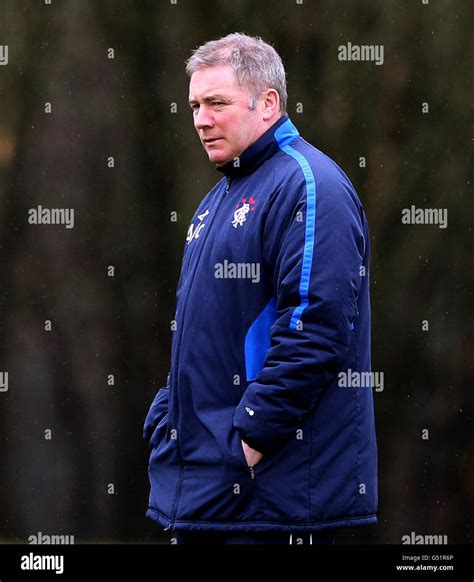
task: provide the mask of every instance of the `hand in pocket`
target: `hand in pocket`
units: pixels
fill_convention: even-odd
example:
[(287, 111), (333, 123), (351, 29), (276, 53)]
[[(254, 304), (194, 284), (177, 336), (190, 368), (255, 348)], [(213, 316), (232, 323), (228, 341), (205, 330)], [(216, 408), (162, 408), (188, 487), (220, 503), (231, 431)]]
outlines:
[(253, 449), (242, 440), (241, 439), (242, 448), (248, 465), (253, 467), (257, 465), (262, 459), (264, 455), (254, 449)]

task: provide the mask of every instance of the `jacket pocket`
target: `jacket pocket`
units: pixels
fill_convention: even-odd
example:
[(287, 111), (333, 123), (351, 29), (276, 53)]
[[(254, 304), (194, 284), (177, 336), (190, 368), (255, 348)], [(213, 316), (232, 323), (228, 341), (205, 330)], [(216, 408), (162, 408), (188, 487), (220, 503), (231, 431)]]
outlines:
[(167, 437), (168, 421), (168, 413), (167, 411), (158, 422), (154, 430), (149, 438), (148, 445), (149, 443), (149, 448), (157, 448), (160, 443), (162, 439)]
[(163, 387), (157, 392), (146, 416), (143, 428), (143, 439), (144, 437), (148, 442), (155, 429), (168, 412), (168, 399), (169, 391), (168, 387)]
[(239, 463), (239, 465), (245, 469), (246, 473), (250, 476), (252, 480), (255, 479), (258, 474), (261, 465), (265, 466), (273, 461), (273, 455), (264, 456), (256, 465), (252, 466), (248, 465), (247, 459), (246, 459), (242, 444), (242, 440), (239, 431), (235, 430), (234, 440), (233, 447), (233, 457), (237, 459)]
[(233, 432), (231, 440), (231, 456), (239, 465), (243, 467), (248, 471), (248, 466), (242, 446), (240, 433), (235, 429), (231, 432)]

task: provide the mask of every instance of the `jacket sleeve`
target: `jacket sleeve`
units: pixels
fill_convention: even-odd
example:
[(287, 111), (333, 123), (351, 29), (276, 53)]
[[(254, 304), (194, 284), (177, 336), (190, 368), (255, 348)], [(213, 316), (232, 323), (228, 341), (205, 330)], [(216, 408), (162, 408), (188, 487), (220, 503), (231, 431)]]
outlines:
[(342, 172), (335, 167), (319, 178), (317, 183), (293, 176), (291, 183), (283, 184), (268, 214), (264, 232), (264, 269), (272, 276), (277, 315), (270, 331), (270, 346), (266, 353), (263, 367), (257, 376), (248, 386), (234, 414), (234, 426), (248, 445), (265, 454), (273, 452), (295, 433), (301, 422), (314, 406), (321, 392), (335, 381), (349, 347), (357, 314), (357, 299), (361, 281), (361, 268), (365, 251), (363, 210), (351, 184)]
[(154, 399), (149, 408), (149, 410), (146, 416), (143, 429), (143, 438), (149, 440), (155, 428), (164, 417), (168, 411), (169, 378), (171, 376), (168, 374), (166, 386), (159, 389)]

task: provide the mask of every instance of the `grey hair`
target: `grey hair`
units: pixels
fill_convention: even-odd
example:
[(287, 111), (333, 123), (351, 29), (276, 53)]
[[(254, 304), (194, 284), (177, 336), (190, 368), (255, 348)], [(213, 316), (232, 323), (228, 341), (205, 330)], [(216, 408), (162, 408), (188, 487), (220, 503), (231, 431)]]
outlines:
[(242, 33), (233, 33), (219, 39), (207, 42), (194, 50), (192, 55), (186, 62), (186, 72), (189, 77), (198, 70), (209, 67), (230, 65), (234, 71), (237, 83), (240, 88), (248, 90), (250, 94), (249, 109), (256, 109), (258, 99), (262, 92), (268, 89), (276, 90), (280, 98), (280, 109), (281, 113), (286, 113), (287, 101), (286, 76), (282, 59), (274, 48), (259, 37), (252, 37)]

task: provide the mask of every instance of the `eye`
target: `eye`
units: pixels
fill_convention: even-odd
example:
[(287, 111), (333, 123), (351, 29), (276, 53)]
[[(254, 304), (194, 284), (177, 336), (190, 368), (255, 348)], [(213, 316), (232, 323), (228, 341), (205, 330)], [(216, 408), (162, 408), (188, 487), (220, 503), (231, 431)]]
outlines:
[(220, 106), (224, 105), (224, 103), (219, 101), (213, 101), (212, 104), (214, 106)]

